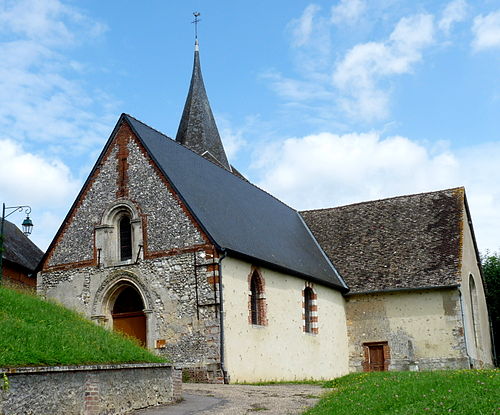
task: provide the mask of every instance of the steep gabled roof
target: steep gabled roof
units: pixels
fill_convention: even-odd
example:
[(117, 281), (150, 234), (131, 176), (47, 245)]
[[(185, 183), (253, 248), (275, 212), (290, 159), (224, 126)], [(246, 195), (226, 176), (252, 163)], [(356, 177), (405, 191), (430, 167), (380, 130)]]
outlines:
[(392, 198), (327, 209), (305, 211), (300, 213), (324, 250), (333, 262), (351, 289), (350, 293), (445, 286), (452, 286), (460, 283), (460, 273), (462, 226), (462, 219), (464, 214), (464, 188), (457, 188), (440, 191)]
[(2, 254), (4, 260), (21, 267), (29, 272), (33, 272), (42, 258), (44, 253), (14, 224), (6, 220), (4, 221), (4, 250)]
[(230, 172), (231, 168), (224, 150), (206, 92), (201, 71), (198, 44), (196, 39), (192, 77), (188, 94), (176, 137), (176, 141), (191, 149), (200, 155), (218, 163)]
[(159, 168), (170, 182), (200, 225), (218, 247), (238, 256), (260, 262), (271, 267), (287, 271), (345, 291), (347, 287), (317, 243), (300, 216), (296, 211), (262, 190), (186, 148), (159, 132), (128, 115), (123, 114), (119, 122), (126, 121), (135, 133)]

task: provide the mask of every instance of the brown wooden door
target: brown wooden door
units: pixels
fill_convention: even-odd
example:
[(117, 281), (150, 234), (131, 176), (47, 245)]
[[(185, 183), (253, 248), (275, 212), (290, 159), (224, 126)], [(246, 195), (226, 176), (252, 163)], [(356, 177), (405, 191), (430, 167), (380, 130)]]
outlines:
[(384, 371), (384, 354), (383, 345), (372, 345), (368, 346), (369, 350), (369, 371)]
[(143, 311), (134, 312), (122, 313), (113, 314), (113, 329), (121, 332), (129, 336), (136, 338), (139, 342), (141, 346), (146, 347), (146, 317)]

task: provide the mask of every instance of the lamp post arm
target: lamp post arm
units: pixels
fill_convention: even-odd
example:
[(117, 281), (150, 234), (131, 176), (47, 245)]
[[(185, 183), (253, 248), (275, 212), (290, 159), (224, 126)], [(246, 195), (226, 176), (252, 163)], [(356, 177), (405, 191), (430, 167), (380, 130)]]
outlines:
[(5, 203), (2, 203), (2, 213), (0, 229), (0, 286), (2, 285), (3, 273), (3, 248), (4, 230), (5, 214), (6, 206), (5, 208)]
[[(27, 205), (16, 206), (6, 207), (4, 202), (3, 206), (2, 219), (3, 221), (8, 217), (17, 211), (21, 212), (19, 211), (25, 210), (25, 212), (28, 216), (31, 212), (31, 207)], [(5, 215), (6, 210), (13, 210), (9, 213)]]
[[(3, 262), (4, 240), (4, 227), (5, 219), (11, 215), (16, 212), (20, 212), (24, 210), (28, 217), (31, 212), (31, 207), (27, 205), (14, 206), (6, 207), (4, 202), (2, 205), (2, 214), (0, 228), (0, 286), (2, 285), (3, 273)], [(6, 213), (9, 209), (12, 212)]]

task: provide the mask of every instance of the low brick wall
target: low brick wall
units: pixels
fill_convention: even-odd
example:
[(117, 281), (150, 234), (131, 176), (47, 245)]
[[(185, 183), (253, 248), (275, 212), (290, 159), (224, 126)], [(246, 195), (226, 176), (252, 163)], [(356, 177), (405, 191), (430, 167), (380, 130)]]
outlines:
[[(46, 367), (0, 368), (0, 415), (48, 415), (65, 415), (82, 414), (86, 415), (123, 414), (131, 410), (175, 402), (181, 399), (182, 391), (182, 372), (169, 364), (123, 364), (117, 365), (69, 366)], [(7, 376), (9, 384), (8, 389), (2, 388), (4, 382), (2, 378), (3, 372)]]

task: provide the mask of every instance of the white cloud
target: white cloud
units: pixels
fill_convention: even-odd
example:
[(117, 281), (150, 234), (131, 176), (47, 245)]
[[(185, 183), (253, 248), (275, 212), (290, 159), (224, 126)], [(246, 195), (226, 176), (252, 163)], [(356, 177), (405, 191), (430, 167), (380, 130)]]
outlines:
[(455, 0), (449, 3), (448, 3), (444, 10), (441, 18), (438, 24), (439, 29), (448, 34), (454, 24), (464, 21), (466, 17), (467, 13), (467, 2), (464, 0)]
[(261, 75), (262, 78), (271, 80), (271, 87), (277, 94), (286, 99), (294, 101), (303, 101), (334, 98), (332, 92), (325, 88), (323, 82), (320, 80), (311, 81), (311, 80), (304, 81), (285, 77), (274, 71), (269, 71)]
[(500, 172), (497, 165), (500, 155), (500, 142), (470, 148), (459, 152), (453, 152), (447, 148), (446, 143), (438, 143), (430, 146), (400, 136), (384, 137), (375, 132), (340, 135), (325, 133), (297, 138), (291, 138), (274, 145), (268, 152), (261, 153), (253, 168), (264, 173), (257, 184), (293, 207), (300, 210), (336, 206), (394, 196), (465, 186), (474, 222), (477, 240), (481, 250), (496, 250), (500, 248), (498, 216), (498, 206), (500, 202)]
[(492, 12), (485, 16), (481, 15), (475, 17), (472, 29), (474, 37), (472, 44), (474, 51), (482, 51), (487, 49), (500, 47), (500, 10), (496, 10), (498, 11)]
[(290, 22), (290, 26), (292, 31), (292, 37), (293, 35), (292, 44), (298, 47), (303, 46), (308, 43), (310, 39), (313, 32), (314, 26), (314, 19), (316, 15), (319, 11), (320, 7), (314, 4), (310, 4), (312, 5), (307, 6), (302, 15), (299, 19), (295, 19)]
[(42, 205), (48, 201), (55, 206), (66, 203), (69, 197), (74, 195), (79, 183), (72, 175), (68, 167), (62, 161), (55, 159), (47, 160), (38, 155), (26, 151), (18, 144), (11, 140), (1, 138), (0, 145), (2, 152), (2, 163), (0, 163), (0, 177), (4, 178), (0, 183), (0, 192), (4, 198), (10, 197), (14, 202), (29, 198), (30, 203)]
[(489, 142), (461, 149), (457, 153), (457, 157), (460, 161), (462, 182), (466, 187), (468, 200), (470, 208), (479, 249), (484, 252), (487, 249), (494, 251), (500, 251), (500, 227), (498, 219), (498, 206), (500, 206), (500, 188), (497, 183), (500, 183), (500, 171), (498, 168), (498, 160), (500, 160), (500, 141), (495, 142)]
[(258, 184), (297, 208), (302, 209), (333, 206), (383, 197), (428, 190), (430, 186), (437, 188), (447, 186), (457, 175), (458, 164), (456, 158), (447, 151), (442, 151), (434, 154), (422, 145), (400, 136), (382, 138), (377, 132), (368, 133), (339, 135), (328, 133), (284, 140), (279, 149), (274, 149), (274, 159), (263, 155), (271, 163), (260, 171), (267, 172)]
[(354, 116), (359, 116), (366, 119), (381, 119), (387, 115), (389, 99), (387, 92), (378, 87), (378, 82), (391, 76), (411, 72), (415, 63), (419, 62), (422, 58), (422, 52), (424, 48), (432, 44), (434, 40), (434, 29), (433, 16), (428, 14), (421, 14), (400, 19), (386, 42), (371, 42), (357, 45), (349, 50), (337, 66), (333, 75), (334, 85), (344, 94), (343, 101), (344, 108)]
[(84, 40), (100, 35), (105, 29), (105, 25), (93, 21), (77, 10), (57, 0), (35, 0), (31, 1), (13, 1), (5, 2), (0, 10), (0, 34), (8, 34), (0, 45), (0, 102), (6, 103), (0, 107), (0, 128), (5, 137), (34, 143), (45, 142), (57, 143), (61, 150), (74, 154), (84, 152), (107, 136), (110, 126), (108, 115), (110, 102), (112, 106), (114, 101), (97, 90), (89, 89), (80, 79), (80, 71), (85, 65), (61, 54), (61, 49), (74, 46)]
[(78, 178), (81, 172), (71, 171), (69, 165), (60, 161), (61, 156), (86, 163), (88, 155), (108, 137), (115, 115), (116, 101), (102, 91), (88, 87), (84, 82), (86, 64), (71, 58), (71, 49), (82, 46), (104, 33), (106, 26), (87, 16), (72, 5), (59, 0), (0, 0), (0, 96), (0, 144), (2, 159), (0, 166), (0, 194), (4, 202), (12, 205), (29, 204), (33, 209), (32, 215), (35, 225), (32, 239), (44, 250), (47, 246), (80, 186)]
[(221, 138), (225, 151), (231, 165), (238, 153), (248, 144), (244, 138), (244, 128), (234, 128), (231, 124), (227, 118), (221, 115), (217, 115), (217, 122)]
[[(7, 206), (28, 205), (32, 206), (32, 216), (35, 227), (32, 239), (41, 249), (45, 249), (53, 236), (54, 231), (62, 220), (64, 212), (70, 205), (81, 185), (79, 181), (73, 177), (67, 165), (56, 159), (45, 159), (38, 155), (26, 151), (18, 144), (11, 140), (5, 139), (0, 139), (0, 146), (2, 154), (2, 163), (0, 163), (0, 193), (2, 200)], [(11, 215), (10, 220), (18, 225), (23, 220)], [(56, 217), (59, 223), (55, 222)]]
[(74, 8), (64, 5), (60, 0), (16, 0), (14, 1), (5, 1), (4, 6), (0, 12), (0, 26), (2, 31), (8, 30), (36, 41), (40, 43), (51, 45), (59, 45), (72, 43), (76, 41), (74, 29), (75, 25), (84, 30), (87, 36), (98, 36), (104, 32), (107, 28), (104, 24), (92, 20)]
[(333, 23), (338, 24), (347, 23), (351, 24), (356, 22), (360, 17), (366, 9), (366, 3), (362, 0), (340, 0), (339, 4), (332, 6), (331, 13), (331, 19)]

